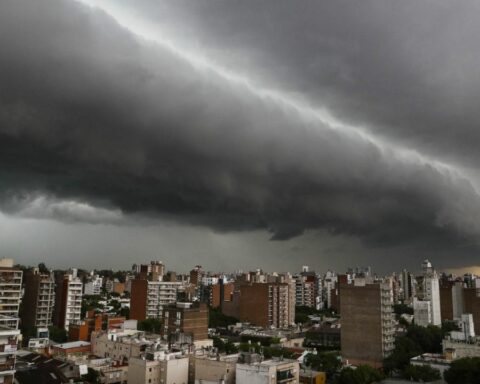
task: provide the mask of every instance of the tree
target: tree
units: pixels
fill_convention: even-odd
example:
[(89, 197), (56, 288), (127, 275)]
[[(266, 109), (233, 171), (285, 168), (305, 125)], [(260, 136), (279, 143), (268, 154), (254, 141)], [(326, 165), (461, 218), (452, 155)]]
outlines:
[(426, 353), (442, 353), (442, 341), (447, 333), (452, 329), (451, 325), (445, 325), (441, 328), (436, 326), (430, 325), (426, 327), (422, 327), (414, 324), (412, 324), (407, 327), (406, 335), (397, 338), (394, 351), (384, 362), (384, 371), (389, 374), (398, 371), (403, 371), (409, 364), (411, 358)]
[(126, 307), (122, 307), (124, 308), (121, 308), (119, 314), (124, 317), (128, 320), (130, 317), (130, 308)]
[(209, 311), (209, 328), (217, 328), (221, 327), (226, 328), (230, 325), (234, 325), (240, 321), (236, 318), (231, 316), (224, 315), (221, 311), (220, 308), (211, 308), (210, 306)]
[(428, 365), (409, 365), (404, 369), (403, 373), (403, 377), (408, 380), (412, 380), (418, 382), (430, 382), (435, 381), (441, 379), (441, 375), (439, 370), (431, 367)]
[(413, 308), (405, 304), (394, 304), (393, 309), (393, 310), (397, 317), (398, 318), (401, 316), (399, 315), (406, 314), (413, 315)]
[(49, 338), (54, 341), (58, 343), (63, 343), (67, 341), (68, 337), (67, 332), (65, 329), (54, 326), (50, 326), (52, 327), (49, 327)]
[(161, 329), (162, 325), (162, 321), (159, 319), (153, 318), (149, 318), (142, 321), (138, 322), (138, 330), (154, 333), (159, 333)]
[(360, 365), (355, 369), (348, 367), (342, 370), (334, 383), (338, 384), (369, 384), (379, 382), (385, 377), (377, 370), (367, 365)]
[(423, 351), (419, 345), (415, 341), (408, 337), (405, 336), (397, 338), (395, 344), (395, 348), (391, 355), (386, 358), (384, 362), (384, 371), (388, 374), (392, 373), (396, 371), (401, 371), (406, 368), (409, 364), (411, 358), (419, 355), (423, 353)]
[(88, 370), (87, 374), (83, 375), (82, 374), (82, 379), (83, 379), (89, 383), (94, 384), (101, 383), (100, 378), (100, 373), (96, 370), (89, 367)]
[(293, 352), (281, 347), (274, 347), (262, 346), (258, 344), (242, 343), (239, 346), (239, 350), (243, 352), (249, 352), (252, 348), (256, 353), (263, 354), (265, 359), (269, 359), (273, 357), (278, 357), (293, 358)]
[(307, 354), (305, 358), (305, 365), (315, 370), (325, 372), (329, 378), (339, 371), (341, 367), (341, 359), (337, 353), (327, 353), (311, 354)]
[(38, 268), (40, 273), (45, 274), (51, 273), (50, 272), (45, 263), (42, 262), (38, 264)]
[(445, 381), (449, 384), (480, 384), (480, 357), (468, 357), (454, 360), (451, 364), (449, 369), (444, 372), (444, 377)]
[(234, 343), (229, 340), (228, 339), (225, 343), (221, 338), (217, 337), (213, 337), (213, 346), (218, 349), (219, 352), (222, 353), (232, 354), (238, 352), (238, 348), (234, 345)]

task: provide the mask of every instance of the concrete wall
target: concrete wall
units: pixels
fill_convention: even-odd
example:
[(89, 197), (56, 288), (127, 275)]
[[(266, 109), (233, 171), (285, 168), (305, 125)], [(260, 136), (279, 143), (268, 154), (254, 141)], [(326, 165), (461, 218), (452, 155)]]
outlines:
[(196, 357), (195, 360), (195, 382), (200, 380), (205, 381), (213, 381), (218, 383), (222, 378), (225, 378), (225, 384), (235, 384), (236, 366), (236, 361), (219, 361), (206, 358), (200, 358)]

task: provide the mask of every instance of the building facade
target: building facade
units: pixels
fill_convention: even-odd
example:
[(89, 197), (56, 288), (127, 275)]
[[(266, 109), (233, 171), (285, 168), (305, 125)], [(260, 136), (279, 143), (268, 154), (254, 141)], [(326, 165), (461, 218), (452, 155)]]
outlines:
[(47, 328), (52, 325), (52, 319), (55, 302), (55, 282), (53, 273), (40, 273), (39, 268), (33, 268), (25, 273), (25, 289), (23, 301), (22, 322), (22, 327), (36, 332), (40, 328)]
[(192, 337), (192, 341), (208, 340), (208, 309), (206, 303), (183, 303), (177, 302), (177, 303), (164, 306), (163, 313), (164, 324), (161, 334), (166, 337), (172, 335), (181, 333)]
[(341, 320), (341, 349), (343, 359), (354, 365), (367, 364), (376, 368), (382, 366), (383, 359), (389, 355), (394, 348), (394, 338), (393, 303), (390, 285), (385, 283), (370, 283), (363, 279), (355, 279), (352, 284), (342, 283), (339, 288), (340, 296)]
[(290, 324), (290, 311), (295, 310), (290, 307), (289, 292), (289, 284), (285, 283), (254, 283), (240, 286), (239, 305), (239, 319), (244, 322), (249, 322), (255, 325), (264, 327), (287, 328)]
[(54, 319), (54, 324), (60, 328), (68, 330), (70, 323), (77, 323), (81, 321), (81, 307), (83, 292), (83, 283), (77, 275), (77, 269), (71, 269), (67, 274), (58, 274), (56, 277), (55, 298)]
[(140, 321), (144, 320), (147, 318), (161, 318), (163, 313), (163, 307), (169, 304), (177, 301), (177, 293), (182, 284), (181, 282), (153, 281), (142, 279), (134, 279), (131, 284), (131, 293), (130, 318)]
[(19, 328), (19, 309), (21, 298), (21, 291), (23, 272), (15, 267), (12, 259), (1, 259), (0, 262), (0, 382), (7, 384), (14, 384), (16, 356), (19, 340), (20, 333)]
[(296, 360), (278, 359), (279, 360), (249, 361), (239, 362), (236, 367), (236, 384), (295, 384), (299, 383), (299, 364)]
[(129, 360), (128, 379), (128, 384), (188, 384), (188, 377), (189, 361), (188, 357), (179, 353), (170, 353), (163, 351), (148, 351), (141, 357), (134, 357)]

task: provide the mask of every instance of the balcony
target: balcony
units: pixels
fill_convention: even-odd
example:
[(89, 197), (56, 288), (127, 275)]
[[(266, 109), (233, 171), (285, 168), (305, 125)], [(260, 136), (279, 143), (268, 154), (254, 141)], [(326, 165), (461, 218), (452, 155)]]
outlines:
[(11, 371), (15, 369), (15, 360), (14, 358), (10, 358), (2, 362), (0, 362), (0, 372), (5, 371)]

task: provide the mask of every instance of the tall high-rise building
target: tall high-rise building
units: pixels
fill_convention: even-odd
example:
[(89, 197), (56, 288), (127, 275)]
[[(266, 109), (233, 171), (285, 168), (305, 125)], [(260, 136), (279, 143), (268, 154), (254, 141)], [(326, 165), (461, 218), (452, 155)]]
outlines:
[[(414, 317), (416, 317), (416, 323), (419, 324), (418, 319), (421, 319), (421, 323), (425, 325), (425, 313), (429, 313), (429, 319), (428, 324), (441, 325), (440, 289), (439, 278), (431, 263), (426, 259), (422, 264), (422, 269), (423, 275), (418, 277), (417, 278), (417, 300), (415, 300), (414, 309)], [(425, 311), (425, 304), (418, 302), (421, 301), (427, 302), (430, 307), (429, 311)], [(415, 308), (417, 308), (417, 314), (415, 314)]]
[(165, 275), (165, 265), (160, 261), (151, 261), (150, 266), (151, 280), (155, 281), (159, 281), (163, 280), (163, 276)]
[(203, 274), (203, 270), (201, 266), (199, 265), (198, 264), (195, 268), (190, 271), (190, 284), (194, 285), (196, 286), (200, 284)]
[(161, 318), (163, 307), (168, 304), (173, 303), (177, 301), (177, 293), (182, 284), (181, 282), (153, 281), (142, 279), (136, 279), (131, 281), (131, 295), (130, 318), (141, 321), (147, 318)]
[(77, 269), (73, 268), (66, 274), (61, 273), (56, 275), (55, 300), (55, 304), (53, 322), (57, 327), (68, 330), (70, 323), (77, 323), (81, 321), (81, 308), (83, 289), (83, 283), (77, 275)]
[(404, 269), (401, 274), (400, 280), (402, 291), (402, 299), (405, 301), (409, 302), (411, 301), (414, 294), (413, 286), (414, 286), (413, 278), (410, 272), (409, 272), (405, 269)]
[(23, 301), (23, 308), (21, 316), (22, 320), (22, 328), (31, 331), (36, 331), (40, 328), (47, 328), (52, 325), (52, 318), (55, 301), (55, 282), (53, 272), (45, 273), (41, 273), (38, 268), (33, 268), (25, 273), (25, 291)]
[(369, 282), (364, 278), (357, 278), (351, 283), (341, 283), (339, 287), (341, 320), (341, 343), (342, 357), (352, 365), (365, 364), (381, 368), (384, 358), (388, 356), (394, 348), (394, 326), (392, 304), (393, 306), (392, 294), (390, 284), (381, 282)]
[(20, 332), (18, 328), (19, 324), (19, 308), (21, 299), (22, 271), (14, 267), (13, 259), (1, 259), (0, 262), (0, 353), (0, 382), (7, 383), (14, 383), (16, 355), (18, 343), (18, 339)]
[(297, 306), (304, 306), (314, 308), (316, 307), (316, 292), (317, 294), (316, 276), (314, 275), (312, 276), (300, 274), (302, 275), (295, 276), (295, 300)]

